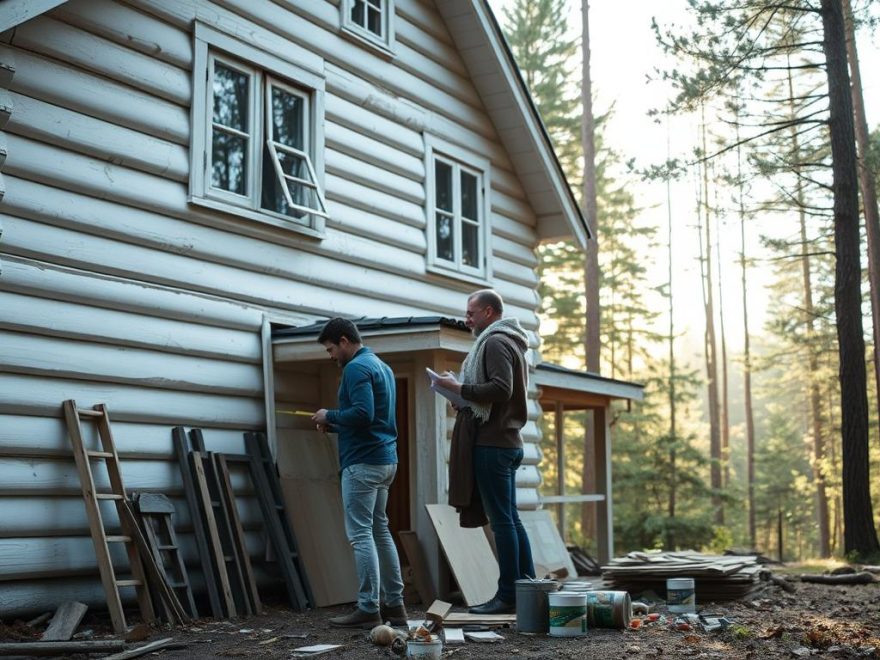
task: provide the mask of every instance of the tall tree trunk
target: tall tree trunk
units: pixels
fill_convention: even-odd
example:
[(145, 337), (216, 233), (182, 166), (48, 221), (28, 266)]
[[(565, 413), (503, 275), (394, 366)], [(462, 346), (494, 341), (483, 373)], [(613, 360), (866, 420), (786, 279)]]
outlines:
[[(705, 224), (705, 231), (701, 233), (701, 242), (705, 237), (705, 249), (701, 243), (701, 262), (705, 323), (704, 345), (707, 377), (708, 403), (710, 422), (710, 445), (712, 501), (715, 524), (724, 525), (724, 514), (721, 496), (721, 448), (717, 370), (717, 353), (714, 320), (714, 307), (713, 303), (711, 222), (708, 198), (708, 168), (704, 160), (703, 165), (703, 186), (702, 195)], [(703, 156), (707, 154), (705, 111), (703, 107), (702, 140)]]
[(844, 11), (847, 42), (847, 53), (852, 81), (851, 92), (855, 121), (855, 131), (858, 150), (858, 174), (865, 220), (867, 242), (868, 264), (873, 335), (873, 362), (876, 387), (877, 410), (880, 414), (880, 224), (874, 174), (867, 161), (869, 145), (869, 137), (857, 49), (853, 16), (850, 0), (842, 0)]
[(856, 156), (854, 137), (852, 100), (850, 95), (843, 11), (839, 0), (820, 0), (824, 33), (823, 45), (827, 63), (834, 200), (835, 272), (835, 307), (840, 360), (842, 461), (843, 465), (844, 552), (866, 555), (880, 551), (873, 519), (869, 473), (867, 395), (864, 342), (861, 309), (859, 213)]
[[(589, 17), (589, 0), (582, 0), (582, 83), (581, 98), (583, 110), (582, 117), (582, 140), (584, 159), (584, 202), (587, 216), (594, 233), (593, 239), (588, 241), (585, 256), (585, 289), (586, 311), (585, 353), (587, 370), (596, 374), (600, 374), (600, 328), (601, 316), (599, 304), (599, 275), (598, 252), (599, 226), (597, 215), (597, 203), (594, 126), (590, 64)], [(582, 477), (582, 493), (592, 493), (596, 491), (595, 465), (587, 457), (594, 457), (595, 437), (594, 426), (588, 418), (584, 428), (584, 467)], [(582, 507), (582, 528), (585, 538), (596, 538), (596, 512), (594, 503), (585, 503)]]
[(737, 176), (741, 247), (740, 257), (744, 342), (743, 348), (744, 406), (746, 429), (747, 498), (748, 508), (748, 532), (751, 550), (757, 547), (755, 513), (755, 429), (752, 400), (750, 338), (748, 314), (747, 264), (745, 231), (746, 219), (741, 162), (741, 153), (739, 129), (739, 118), (737, 113), (736, 135), (737, 143)]
[(726, 489), (729, 485), (730, 477), (730, 455), (729, 442), (730, 438), (729, 419), (729, 390), (728, 367), (725, 326), (724, 320), (723, 283), (720, 244), (720, 223), (717, 212), (717, 194), (716, 196), (716, 231), (718, 238), (715, 243), (716, 247), (718, 282), (718, 306), (719, 312), (718, 316), (720, 336), (721, 358), (721, 387), (720, 391), (721, 405), (721, 416), (720, 420), (722, 473), (722, 487)]
[[(796, 178), (795, 199), (798, 206), (801, 253), (800, 257), (802, 274), (804, 319), (807, 339), (806, 346), (809, 369), (808, 380), (810, 417), (813, 440), (813, 470), (815, 489), (816, 513), (819, 530), (819, 552), (821, 557), (830, 557), (830, 538), (828, 502), (826, 489), (825, 456), (825, 439), (821, 416), (821, 395), (818, 382), (819, 358), (815, 327), (816, 322), (813, 297), (811, 261), (806, 222), (806, 202), (801, 167), (802, 157), (797, 127), (792, 125), (790, 131), (794, 164), (793, 169)], [(792, 70), (789, 66), (787, 74), (790, 113), (793, 122), (797, 115), (794, 103), (794, 88)]]
[[(670, 474), (668, 504), (667, 509), (669, 520), (666, 537), (665, 544), (667, 550), (675, 550), (677, 544), (674, 529), (677, 501), (677, 471), (676, 460), (677, 456), (676, 399), (676, 369), (674, 345), (675, 341), (674, 318), (673, 272), (673, 244), (672, 239), (673, 219), (671, 199), (671, 177), (667, 176), (666, 183), (667, 225), (668, 289), (668, 339), (669, 375), (668, 397), (669, 401), (669, 453)], [(670, 159), (670, 138), (669, 119), (667, 115), (667, 159)]]

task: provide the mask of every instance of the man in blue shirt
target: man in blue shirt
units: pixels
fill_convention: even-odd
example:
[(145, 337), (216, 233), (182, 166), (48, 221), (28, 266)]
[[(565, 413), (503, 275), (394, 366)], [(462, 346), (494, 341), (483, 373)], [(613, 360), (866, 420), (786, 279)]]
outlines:
[(369, 628), (388, 620), (394, 625), (405, 625), (407, 617), (403, 602), (403, 585), (398, 554), (389, 529), (386, 511), (389, 489), (395, 477), (397, 465), (396, 392), (393, 371), (368, 348), (364, 347), (356, 326), (348, 319), (334, 318), (325, 325), (318, 339), (330, 356), (343, 370), (338, 393), (338, 410), (319, 409), (312, 418), (319, 430), (337, 432), (340, 463), (342, 496), (347, 537), (353, 547), (359, 583), (357, 607), (351, 614), (329, 619), (331, 626)]

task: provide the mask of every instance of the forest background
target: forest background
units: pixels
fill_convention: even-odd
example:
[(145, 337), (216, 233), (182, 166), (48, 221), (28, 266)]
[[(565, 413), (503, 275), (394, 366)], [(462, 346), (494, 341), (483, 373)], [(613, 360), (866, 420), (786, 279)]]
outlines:
[[(586, 290), (599, 292), (599, 372), (604, 376), (645, 384), (645, 401), (615, 409), (612, 425), (615, 542), (617, 553), (646, 548), (754, 549), (789, 560), (844, 554), (840, 383), (835, 295), (835, 262), (828, 115), (828, 84), (824, 69), (819, 0), (788, 2), (795, 11), (767, 12), (771, 1), (595, 0), (589, 3), (592, 103), (595, 118), (596, 218), (599, 273), (591, 283), (582, 252), (571, 243), (547, 244), (540, 249), (543, 359), (574, 368), (586, 368)], [(491, 0), (571, 183), (584, 204), (582, 3), (578, 0)], [(559, 485), (553, 414), (543, 415), (544, 494), (592, 492), (589, 461), (584, 460), (590, 413), (565, 414), (563, 484)], [(862, 289), (869, 432), (867, 452), (871, 481), (872, 530), (880, 526), (880, 437), (865, 232), (862, 228)], [(852, 0), (871, 141), (880, 154), (880, 81), (874, 74), (880, 61), (875, 35), (876, 2)], [(565, 539), (592, 550), (595, 521), (591, 504), (566, 504)], [(744, 34), (767, 50), (756, 60), (737, 59), (741, 72), (714, 55), (727, 47), (724, 35), (742, 43)]]

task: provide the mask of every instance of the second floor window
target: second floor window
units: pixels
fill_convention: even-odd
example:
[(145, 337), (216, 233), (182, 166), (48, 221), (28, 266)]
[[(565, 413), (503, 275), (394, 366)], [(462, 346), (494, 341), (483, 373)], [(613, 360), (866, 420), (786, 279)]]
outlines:
[(350, 34), (388, 54), (393, 55), (394, 43), (394, 0), (342, 0), (340, 7), (343, 30)]

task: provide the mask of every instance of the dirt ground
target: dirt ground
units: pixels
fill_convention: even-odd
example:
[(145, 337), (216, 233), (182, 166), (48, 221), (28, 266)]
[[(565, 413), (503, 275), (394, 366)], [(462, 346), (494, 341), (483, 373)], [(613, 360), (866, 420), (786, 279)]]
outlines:
[[(591, 630), (582, 638), (554, 638), (550, 636), (517, 634), (513, 628), (495, 629), (505, 640), (494, 643), (472, 643), (444, 648), (443, 657), (461, 659), (506, 658), (758, 658), (800, 658), (813, 656), (833, 658), (880, 658), (880, 584), (849, 586), (829, 586), (797, 582), (793, 594), (771, 585), (759, 596), (750, 600), (717, 604), (698, 604), (698, 612), (727, 616), (734, 623), (724, 631), (708, 633), (700, 629), (676, 630), (670, 624), (674, 618), (662, 604), (655, 610), (668, 618), (666, 622), (646, 623), (636, 630)], [(164, 651), (146, 658), (177, 659), (210, 658), (291, 658), (296, 647), (323, 643), (343, 645), (338, 650), (319, 656), (323, 658), (367, 659), (398, 658), (389, 649), (375, 646), (368, 640), (367, 631), (334, 630), (327, 625), (328, 617), (351, 610), (348, 606), (297, 613), (280, 606), (269, 606), (265, 615), (245, 619), (220, 621), (203, 619), (185, 628), (153, 630), (149, 640), (171, 637), (186, 644), (185, 649)], [(109, 638), (106, 617), (90, 613), (78, 629), (94, 631), (93, 639)], [(6, 641), (26, 640), (32, 632), (20, 623), (0, 627), (0, 636)], [(410, 618), (418, 618), (424, 611), (411, 606)]]

